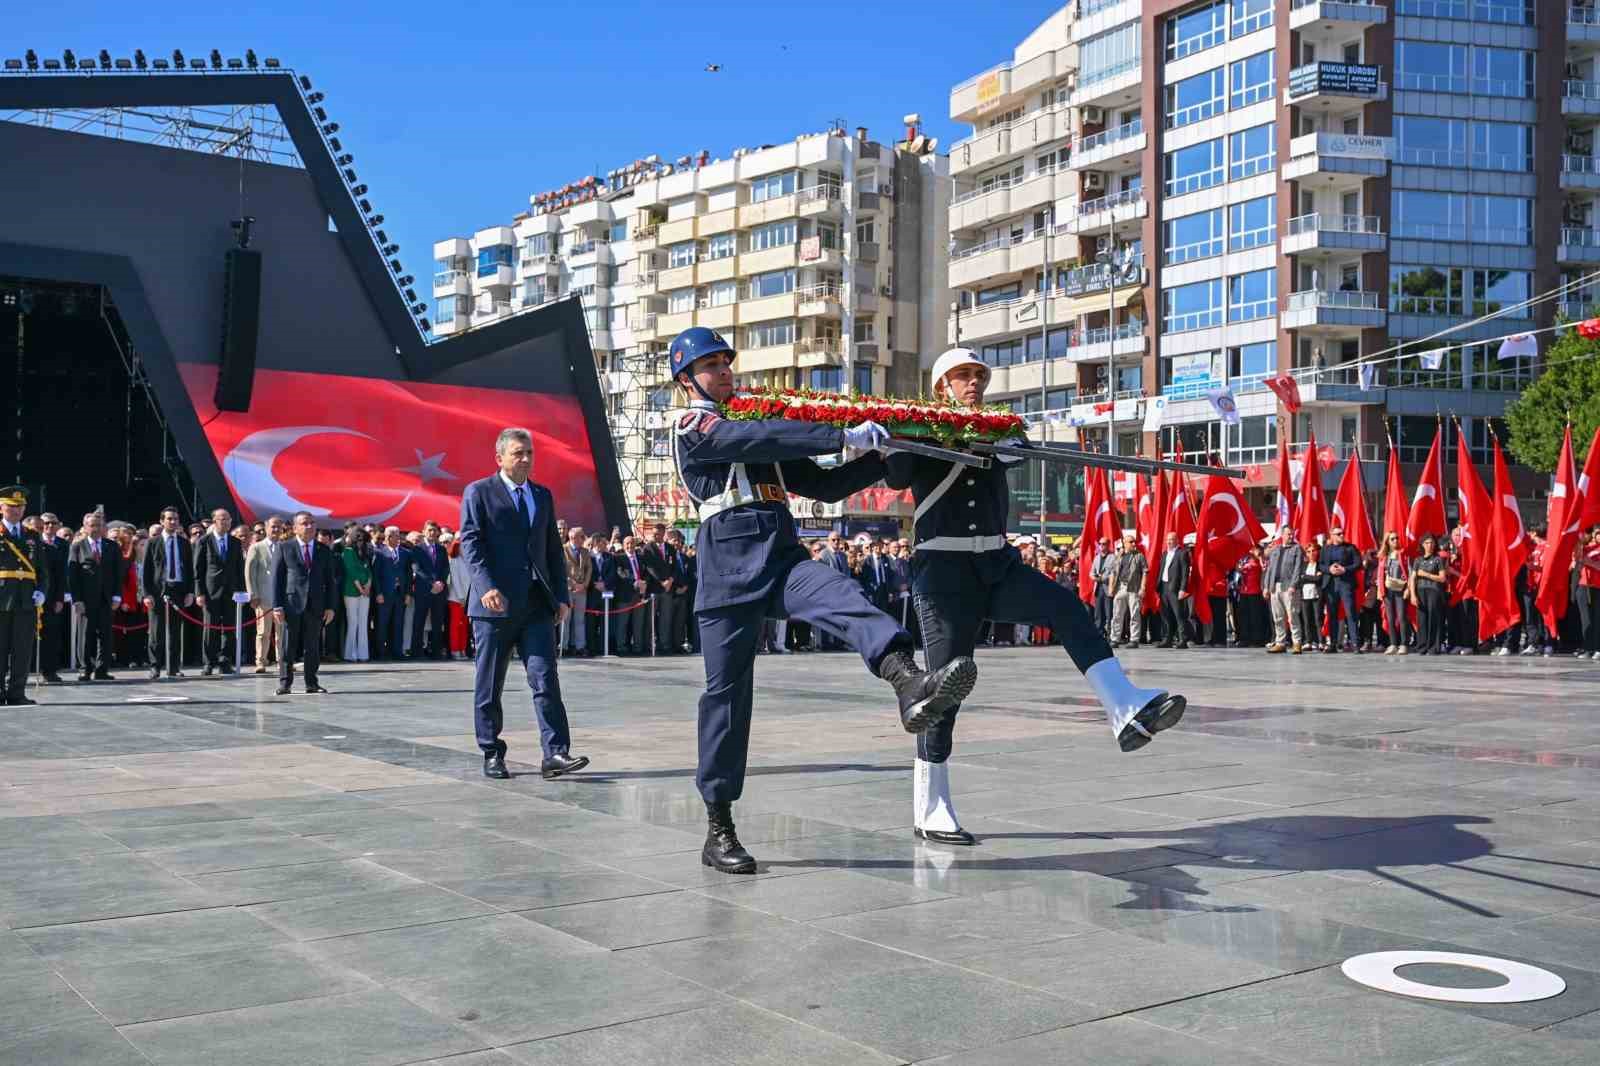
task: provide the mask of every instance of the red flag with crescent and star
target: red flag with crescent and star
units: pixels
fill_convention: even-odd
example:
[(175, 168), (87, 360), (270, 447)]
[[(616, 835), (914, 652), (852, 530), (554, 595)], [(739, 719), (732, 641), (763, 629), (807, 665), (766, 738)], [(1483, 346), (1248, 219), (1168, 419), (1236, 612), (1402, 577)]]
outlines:
[(1389, 452), (1385, 501), (1382, 524), (1384, 534), (1380, 539), (1386, 547), (1388, 534), (1392, 532), (1396, 534), (1404, 555), (1407, 544), (1408, 508), (1402, 473), (1397, 450), (1391, 437), (1389, 441)]
[(1286, 439), (1280, 437), (1278, 447), (1278, 498), (1276, 504), (1276, 517), (1278, 534), (1294, 530), (1296, 523), (1295, 501), (1291, 469)]
[(1478, 542), (1483, 546), (1476, 569), (1475, 593), (1478, 604), (1478, 638), (1480, 642), (1488, 640), (1520, 622), (1520, 608), (1515, 590), (1515, 576), (1530, 551), (1504, 455), (1498, 437), (1493, 437), (1494, 481), (1494, 497), (1490, 504), (1487, 540)]
[(1426, 535), (1431, 534), (1442, 541), (1447, 531), (1442, 474), (1442, 423), (1438, 428), (1411, 503), (1404, 530), (1407, 551), (1411, 554), (1420, 554), (1420, 543)]
[(1457, 427), (1458, 521), (1462, 534), (1460, 550), (1464, 557), (1457, 562), (1462, 575), (1458, 590), (1452, 590), (1452, 603), (1475, 596), (1494, 516), (1492, 502), (1472, 461), (1464, 432)]
[(551, 489), (563, 518), (594, 529), (605, 526), (605, 514), (585, 420), (575, 397), (497, 389), (258, 369), (249, 412), (217, 412), (212, 404), (216, 366), (181, 363), (181, 375), (227, 483), (246, 521), (305, 510), (324, 528), (349, 522), (419, 528), (429, 519), (455, 526), (465, 485), (495, 472), (494, 444), (501, 429), (514, 426), (529, 428), (534, 444), (533, 480)]
[(1585, 528), (1600, 522), (1600, 427), (1597, 428), (1586, 455), (1583, 472), (1578, 481), (1578, 495), (1582, 498), (1583, 502), (1579, 520)]
[(1326, 534), (1329, 529), (1325, 492), (1322, 482), (1322, 472), (1314, 432), (1308, 434), (1308, 442), (1303, 461), (1299, 503), (1297, 510), (1297, 536), (1302, 546), (1314, 543), (1318, 534)]
[(1107, 538), (1114, 547), (1121, 539), (1121, 528), (1112, 503), (1107, 471), (1102, 468), (1090, 468), (1085, 471), (1086, 501), (1084, 525), (1080, 537), (1080, 553), (1078, 583), (1079, 597), (1087, 604), (1094, 603), (1094, 583), (1091, 573), (1100, 538)]
[[(1153, 484), (1142, 475), (1141, 501), (1139, 531), (1147, 562), (1147, 574), (1156, 575), (1168, 525), (1168, 483), (1163, 474), (1157, 471)], [(1147, 579), (1142, 605), (1146, 611), (1159, 610), (1160, 601), (1158, 583), (1152, 579)], [(1143, 505), (1148, 497), (1149, 507)]]
[(1579, 490), (1576, 465), (1573, 453), (1571, 424), (1567, 424), (1561, 452), (1547, 505), (1547, 537), (1535, 602), (1551, 634), (1556, 634), (1571, 600), (1569, 585), (1571, 564), (1582, 523), (1581, 518), (1584, 500)]
[(1366, 503), (1361, 462), (1358, 454), (1352, 454), (1337, 491), (1333, 511), (1332, 527), (1343, 528), (1347, 540), (1359, 553), (1375, 549), (1377, 545)]
[[(1194, 554), (1194, 570), (1200, 575), (1196, 583), (1201, 590), (1210, 588), (1215, 581), (1227, 575), (1245, 553), (1265, 538), (1265, 532), (1237, 486), (1229, 478), (1212, 474), (1208, 479), (1198, 521)], [(1192, 596), (1196, 616), (1207, 625), (1211, 622), (1211, 609), (1208, 595)]]

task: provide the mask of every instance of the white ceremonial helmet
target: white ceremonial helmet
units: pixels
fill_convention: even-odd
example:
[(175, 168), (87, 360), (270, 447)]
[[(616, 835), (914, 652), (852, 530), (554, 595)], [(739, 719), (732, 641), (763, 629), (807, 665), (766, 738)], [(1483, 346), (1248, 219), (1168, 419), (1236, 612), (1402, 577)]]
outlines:
[(966, 365), (974, 365), (983, 369), (986, 384), (990, 375), (988, 366), (981, 361), (971, 349), (963, 348), (952, 348), (941, 354), (934, 363), (931, 373), (931, 378), (934, 394), (938, 394), (945, 376), (955, 368)]

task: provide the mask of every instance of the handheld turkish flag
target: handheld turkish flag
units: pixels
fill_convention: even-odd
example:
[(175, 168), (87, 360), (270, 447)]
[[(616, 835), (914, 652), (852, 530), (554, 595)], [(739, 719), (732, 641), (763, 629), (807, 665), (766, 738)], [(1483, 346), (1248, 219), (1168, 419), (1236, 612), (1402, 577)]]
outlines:
[[(1242, 556), (1265, 537), (1265, 533), (1237, 487), (1228, 478), (1213, 474), (1208, 479), (1198, 521), (1193, 570), (1199, 574), (1197, 585), (1202, 591), (1210, 589), (1217, 580), (1225, 578)], [(1193, 599), (1196, 616), (1207, 625), (1212, 621), (1209, 595), (1195, 595)]]
[(1320, 533), (1324, 535), (1329, 531), (1328, 517), (1321, 472), (1314, 432), (1308, 435), (1308, 445), (1304, 457), (1298, 511), (1297, 534), (1299, 541), (1306, 545), (1312, 544)]
[(1482, 550), (1475, 568), (1476, 576), (1475, 594), (1478, 601), (1478, 638), (1480, 642), (1491, 639), (1520, 621), (1520, 611), (1515, 590), (1515, 575), (1527, 553), (1528, 548), (1504, 456), (1498, 438), (1494, 438), (1494, 498), (1490, 505), (1487, 539), (1481, 542)]
[(1600, 522), (1600, 427), (1597, 427), (1586, 456), (1583, 472), (1578, 481), (1578, 494), (1583, 500), (1579, 521), (1584, 529)]
[(1386, 551), (1388, 533), (1395, 533), (1402, 548), (1407, 547), (1408, 510), (1401, 469), (1396, 448), (1390, 438), (1386, 491), (1382, 526), (1384, 533), (1382, 540)]
[(1472, 462), (1464, 434), (1457, 428), (1457, 456), (1459, 524), (1462, 530), (1461, 553), (1464, 557), (1458, 565), (1462, 575), (1457, 594), (1453, 597), (1452, 602), (1477, 595), (1477, 585), (1481, 562), (1485, 554), (1494, 514), (1488, 494)]
[[(1582, 523), (1581, 516), (1585, 501), (1579, 490), (1576, 467), (1572, 446), (1572, 434), (1570, 423), (1566, 428), (1553, 486), (1548, 499), (1546, 547), (1535, 602), (1551, 634), (1555, 634), (1570, 602), (1569, 584), (1571, 563)], [(1596, 453), (1591, 447), (1591, 457)]]
[[(1165, 545), (1167, 531), (1170, 527), (1170, 485), (1165, 475), (1158, 471), (1153, 481), (1153, 498), (1151, 510), (1152, 521), (1149, 540), (1149, 547), (1146, 553), (1148, 573), (1155, 576)], [(1153, 577), (1146, 582), (1143, 606), (1148, 611), (1160, 611), (1160, 593), (1157, 581)]]
[(1176, 533), (1180, 543), (1197, 530), (1196, 512), (1189, 494), (1185, 475), (1173, 471), (1171, 475), (1172, 480), (1169, 490), (1169, 499), (1167, 521), (1167, 531)]
[(1085, 517), (1080, 539), (1081, 544), (1078, 580), (1079, 597), (1085, 604), (1092, 604), (1094, 599), (1094, 582), (1091, 573), (1100, 537), (1106, 537), (1114, 545), (1120, 540), (1121, 530), (1112, 502), (1107, 471), (1102, 468), (1092, 468), (1085, 471), (1086, 495)]
[(1442, 423), (1438, 428), (1424, 467), (1421, 478), (1412, 499), (1404, 530), (1407, 550), (1412, 554), (1419, 552), (1421, 540), (1430, 533), (1442, 540), (1447, 531), (1442, 479)]
[(1278, 496), (1276, 505), (1278, 532), (1292, 531), (1296, 524), (1295, 498), (1287, 442), (1280, 437), (1278, 448)]
[(1361, 460), (1357, 454), (1352, 454), (1336, 494), (1331, 526), (1343, 529), (1347, 540), (1359, 553), (1377, 548), (1365, 497)]

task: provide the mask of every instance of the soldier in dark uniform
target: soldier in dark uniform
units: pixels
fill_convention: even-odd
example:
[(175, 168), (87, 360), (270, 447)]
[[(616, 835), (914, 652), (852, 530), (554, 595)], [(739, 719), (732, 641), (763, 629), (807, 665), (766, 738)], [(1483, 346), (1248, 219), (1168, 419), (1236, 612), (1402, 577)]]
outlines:
[(26, 683), (32, 667), (41, 608), (50, 595), (49, 563), (45, 546), (37, 535), (22, 525), (28, 495), (22, 486), (8, 486), (0, 490), (0, 704), (12, 706), (34, 705), (35, 701), (26, 697)]
[[(788, 491), (824, 501), (840, 500), (882, 478), (885, 464), (876, 450), (888, 440), (885, 430), (870, 421), (847, 429), (789, 420), (733, 421), (718, 416), (718, 405), (731, 397), (734, 349), (715, 331), (697, 326), (677, 336), (670, 348), (670, 373), (690, 399), (690, 409), (676, 421), (675, 456), (683, 484), (698, 507), (696, 612), (706, 668), (706, 690), (699, 702), (697, 784), (708, 810), (708, 833), (702, 853), (703, 864), (727, 873), (754, 873), (757, 864), (737, 839), (730, 806), (742, 793), (753, 702), (753, 666), (766, 617), (801, 619), (845, 641), (859, 652), (872, 672), (895, 687), (903, 727), (913, 734), (938, 723), (969, 693), (977, 673), (971, 657), (953, 657), (926, 674), (915, 666), (910, 635), (868, 602), (856, 581), (812, 560), (799, 542), (787, 501)], [(870, 453), (832, 470), (822, 470), (811, 458), (850, 447)]]
[[(1005, 540), (1010, 495), (1002, 462), (982, 470), (941, 460), (901, 453), (888, 456), (886, 483), (892, 488), (911, 488), (915, 502), (915, 549), (912, 581), (914, 606), (921, 623), (929, 669), (971, 654), (984, 619), (1047, 626), (1085, 676), (1101, 703), (1122, 751), (1134, 751), (1148, 743), (1155, 733), (1175, 725), (1185, 712), (1185, 697), (1133, 686), (1075, 592), (1056, 583), (1022, 561), (1019, 552)], [(939, 843), (971, 845), (975, 839), (960, 827), (950, 795), (947, 761), (953, 745), (954, 712), (918, 736), (914, 786), (914, 835)], [(980, 405), (989, 369), (966, 348), (944, 352), (933, 368), (934, 391), (967, 405)]]
[(69, 662), (67, 647), (71, 616), (69, 609), (73, 599), (68, 589), (67, 566), (69, 542), (57, 538), (60, 522), (56, 515), (45, 511), (40, 517), (41, 541), (48, 561), (49, 589), (41, 621), (39, 663), (43, 681), (48, 684), (62, 684), (59, 669)]

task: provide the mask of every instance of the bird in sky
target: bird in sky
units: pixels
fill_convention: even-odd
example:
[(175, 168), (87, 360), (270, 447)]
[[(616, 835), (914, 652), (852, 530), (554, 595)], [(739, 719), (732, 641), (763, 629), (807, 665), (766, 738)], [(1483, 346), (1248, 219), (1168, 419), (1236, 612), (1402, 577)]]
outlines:
[(722, 71), (722, 65), (717, 63), (709, 63), (704, 67), (705, 72), (715, 73)]

